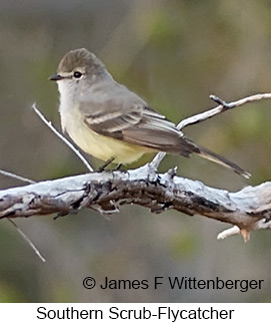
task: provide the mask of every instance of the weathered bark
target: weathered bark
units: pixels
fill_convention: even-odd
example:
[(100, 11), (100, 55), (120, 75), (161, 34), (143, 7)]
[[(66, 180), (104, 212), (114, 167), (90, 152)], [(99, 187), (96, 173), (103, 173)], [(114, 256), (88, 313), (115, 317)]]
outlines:
[(271, 183), (267, 182), (254, 187), (248, 186), (237, 192), (229, 192), (225, 190), (211, 188), (198, 181), (194, 181), (176, 176), (175, 171), (171, 170), (164, 174), (156, 174), (153, 168), (148, 164), (143, 167), (125, 172), (116, 171), (112, 172), (92, 173), (42, 182), (0, 191), (0, 218), (10, 217), (8, 218), (26, 217), (36, 215), (48, 215), (54, 213), (61, 215), (76, 212), (83, 208), (92, 208), (104, 213), (116, 213), (123, 204), (136, 204), (147, 208), (156, 213), (162, 212), (168, 209), (174, 209), (189, 215), (197, 214), (237, 226), (240, 230), (235, 228), (221, 237), (241, 232), (246, 241), (249, 237), (249, 233), (253, 230), (271, 227)]

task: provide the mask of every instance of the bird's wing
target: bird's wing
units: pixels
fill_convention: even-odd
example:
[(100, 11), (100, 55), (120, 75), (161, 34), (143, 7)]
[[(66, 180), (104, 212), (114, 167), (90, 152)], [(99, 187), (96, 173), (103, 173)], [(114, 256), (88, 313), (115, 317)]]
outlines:
[(124, 140), (137, 144), (160, 150), (171, 152), (176, 152), (181, 150), (182, 138), (182, 134), (178, 131), (173, 123), (166, 119), (163, 115), (159, 114), (150, 108), (148, 107), (144, 107), (142, 113), (142, 117), (140, 122), (123, 130)]
[(135, 97), (131, 97), (131, 100), (124, 100), (121, 98), (115, 97), (114, 99), (105, 100), (101, 103), (93, 101), (83, 102), (80, 103), (80, 109), (84, 114), (84, 120), (90, 129), (100, 134), (122, 140), (126, 142), (150, 148), (159, 151), (180, 152), (187, 157), (191, 152), (191, 148), (186, 147), (186, 141), (182, 139), (182, 134), (178, 131), (173, 123), (169, 121), (162, 115), (158, 113), (146, 105), (144, 101), (140, 101), (136, 102)]
[[(100, 105), (96, 106), (91, 112), (89, 111), (84, 114), (84, 120), (90, 129), (102, 135), (114, 137), (118, 139), (123, 139), (122, 131), (137, 124), (141, 121), (142, 117), (142, 110), (140, 106), (135, 106), (127, 112), (123, 111), (122, 107), (113, 106), (111, 102), (107, 101)], [(93, 103), (89, 103), (92, 105), (93, 109)]]

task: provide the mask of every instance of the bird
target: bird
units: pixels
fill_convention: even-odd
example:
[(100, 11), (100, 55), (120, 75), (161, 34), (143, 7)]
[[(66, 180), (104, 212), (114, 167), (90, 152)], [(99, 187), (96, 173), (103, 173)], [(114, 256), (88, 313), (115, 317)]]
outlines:
[(123, 164), (127, 165), (138, 160), (142, 155), (161, 151), (172, 154), (178, 154), (184, 157), (190, 157), (191, 154), (195, 154), (224, 166), (245, 178), (249, 178), (250, 174), (234, 163), (206, 148), (200, 146), (183, 134), (174, 123), (148, 105), (146, 101), (125, 86), (117, 82), (108, 71), (103, 63), (95, 54), (84, 48), (68, 51), (61, 60), (57, 69), (57, 73), (51, 76), (50, 80), (57, 82), (60, 98), (59, 108), (62, 132), (68, 134), (75, 144), (85, 152), (103, 161)]

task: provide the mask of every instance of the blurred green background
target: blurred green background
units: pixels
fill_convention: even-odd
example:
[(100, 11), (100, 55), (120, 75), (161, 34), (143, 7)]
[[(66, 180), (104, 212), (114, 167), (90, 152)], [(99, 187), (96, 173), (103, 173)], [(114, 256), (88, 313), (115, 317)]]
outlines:
[[(111, 1), (51, 0), (0, 1), (0, 168), (37, 180), (50, 179), (87, 172), (78, 159), (38, 118), (30, 108), (34, 101), (59, 130), (58, 95), (56, 84), (47, 80), (55, 72), (59, 61), (68, 50), (85, 46), (102, 59), (116, 80), (125, 84), (147, 100), (149, 104), (175, 122), (214, 106), (208, 95), (215, 94), (229, 102), (257, 92), (269, 92), (271, 88), (271, 1), (206, 0), (202, 1), (166, 0), (115, 0)], [(15, 221), (33, 241), (48, 261), (44, 265), (7, 220), (1, 220), (0, 228), (0, 301), (5, 302), (198, 302), (271, 302), (271, 255), (269, 251), (271, 236), (269, 231), (254, 232), (250, 242), (245, 244), (239, 235), (223, 241), (216, 241), (217, 234), (229, 226), (197, 216), (191, 217), (170, 210), (157, 216), (140, 207), (128, 206), (122, 208), (119, 214), (106, 218), (96, 212), (88, 210), (53, 221), (53, 216), (19, 219)], [(253, 174), (249, 183), (226, 169), (196, 157), (189, 159), (169, 155), (163, 162), (159, 170), (164, 171), (176, 165), (180, 176), (197, 179), (208, 185), (230, 190), (238, 190), (248, 184), (255, 185), (270, 179), (271, 129), (271, 101), (267, 101), (245, 106), (185, 130), (186, 134), (200, 144), (234, 161)], [(85, 290), (81, 284), (85, 276), (93, 276), (100, 284), (106, 275), (113, 279), (145, 279), (152, 281), (154, 276), (187, 276), (202, 279), (212, 279), (218, 276), (222, 279), (264, 279), (263, 290), (241, 291), (172, 290), (168, 288), (127, 290)], [(0, 189), (22, 184), (14, 180), (0, 176)], [(95, 167), (102, 165), (99, 161), (88, 158)]]

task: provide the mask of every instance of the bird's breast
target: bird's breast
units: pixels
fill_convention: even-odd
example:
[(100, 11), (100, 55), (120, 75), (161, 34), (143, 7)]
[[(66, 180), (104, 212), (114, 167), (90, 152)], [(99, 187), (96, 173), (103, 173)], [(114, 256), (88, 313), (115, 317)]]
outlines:
[(60, 109), (61, 121), (62, 129), (69, 134), (71, 138), (76, 144), (80, 148), (87, 153), (95, 157), (104, 161), (114, 158), (114, 162), (119, 163), (128, 164), (133, 162), (137, 160), (145, 153), (149, 151), (149, 149), (136, 145), (130, 144), (121, 140), (99, 134), (89, 128), (89, 127), (84, 121), (83, 115), (79, 111), (78, 107), (74, 106), (73, 109)]

